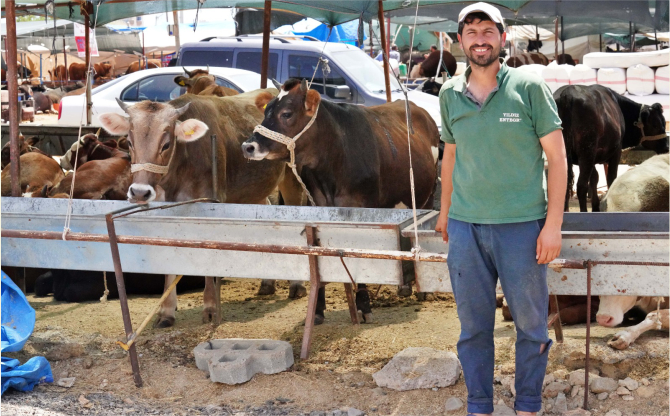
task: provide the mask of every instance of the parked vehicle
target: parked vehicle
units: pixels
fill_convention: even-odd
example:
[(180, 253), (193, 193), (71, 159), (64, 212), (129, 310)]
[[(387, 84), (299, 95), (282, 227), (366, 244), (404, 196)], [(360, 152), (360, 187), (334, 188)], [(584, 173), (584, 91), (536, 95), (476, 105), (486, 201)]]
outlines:
[[(174, 99), (185, 93), (186, 88), (178, 85), (174, 82), (175, 76), (184, 74), (182, 67), (168, 67), (139, 71), (116, 79), (92, 90), (92, 125), (98, 125), (98, 115), (107, 112), (113, 112), (124, 114), (117, 102), (117, 98), (129, 105), (145, 100), (164, 102)], [(232, 68), (210, 67), (210, 74), (216, 78), (217, 84), (243, 92), (250, 91), (260, 87), (260, 75), (254, 72)], [(85, 119), (85, 95), (65, 96), (61, 101), (60, 106), (58, 123), (64, 125), (79, 125), (81, 121)], [(187, 67), (188, 71), (196, 68)], [(205, 66), (199, 66), (202, 70)]]

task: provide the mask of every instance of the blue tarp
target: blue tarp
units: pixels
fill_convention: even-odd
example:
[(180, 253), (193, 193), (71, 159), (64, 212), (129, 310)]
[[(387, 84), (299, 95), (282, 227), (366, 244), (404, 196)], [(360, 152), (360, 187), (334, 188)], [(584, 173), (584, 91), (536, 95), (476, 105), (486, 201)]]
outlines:
[[(355, 45), (358, 41), (359, 20), (355, 20), (340, 25), (334, 26), (331, 34), (327, 41), (330, 42), (337, 42)], [(311, 36), (321, 41), (326, 41), (326, 37), (328, 36), (329, 29), (327, 25), (321, 24), (312, 30), (307, 32), (292, 32), (297, 35)], [(364, 32), (364, 41), (367, 37)]]
[[(35, 311), (29, 304), (23, 293), (3, 271), (1, 277), (1, 349), (1, 353), (20, 351), (33, 331), (35, 323)], [(2, 395), (10, 386), (20, 391), (31, 391), (36, 384), (42, 382), (54, 382), (49, 362), (43, 357), (33, 357), (22, 366), (18, 360), (5, 357), (1, 357), (1, 371)]]

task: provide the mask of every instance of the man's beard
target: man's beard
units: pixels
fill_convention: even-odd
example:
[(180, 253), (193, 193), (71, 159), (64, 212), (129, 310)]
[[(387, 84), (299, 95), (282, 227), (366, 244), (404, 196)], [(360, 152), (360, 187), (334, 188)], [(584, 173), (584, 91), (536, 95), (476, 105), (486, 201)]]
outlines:
[[(502, 47), (500, 44), (497, 49), (491, 45), (485, 44), (487, 45), (474, 45), (467, 49), (465, 52), (466, 55), (471, 64), (481, 67), (487, 67), (498, 60)], [(477, 47), (490, 47), (491, 55), (487, 57), (488, 56), (476, 56), (472, 50), (472, 49)]]

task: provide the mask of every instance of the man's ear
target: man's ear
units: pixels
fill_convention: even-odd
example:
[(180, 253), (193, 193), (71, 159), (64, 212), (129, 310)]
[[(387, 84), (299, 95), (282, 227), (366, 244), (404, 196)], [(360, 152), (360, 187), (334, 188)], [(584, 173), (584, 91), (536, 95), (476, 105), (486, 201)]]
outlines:
[(267, 105), (274, 97), (271, 93), (267, 91), (263, 91), (256, 97), (255, 104), (259, 110), (260, 110), (263, 114)]
[(108, 132), (113, 135), (128, 135), (130, 128), (130, 124), (128, 118), (127, 118), (115, 113), (104, 113), (99, 116), (99, 120), (103, 128)]
[(311, 117), (317, 109), (321, 101), (321, 95), (315, 90), (308, 90), (305, 99), (305, 103), (306, 115)]
[(203, 122), (199, 120), (195, 119), (189, 119), (183, 122), (176, 122), (175, 131), (175, 135), (177, 139), (183, 142), (191, 142), (196, 140), (203, 136), (208, 130), (208, 126)]

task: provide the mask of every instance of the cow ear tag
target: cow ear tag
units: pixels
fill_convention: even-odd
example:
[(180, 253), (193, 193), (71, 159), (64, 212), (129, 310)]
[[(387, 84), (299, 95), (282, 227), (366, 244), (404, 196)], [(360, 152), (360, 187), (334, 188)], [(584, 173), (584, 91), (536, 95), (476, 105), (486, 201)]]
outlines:
[(185, 84), (183, 80), (180, 80), (178, 84), (178, 85), (183, 86), (185, 86)]
[(267, 106), (267, 102), (263, 107), (263, 109), (266, 109)]

